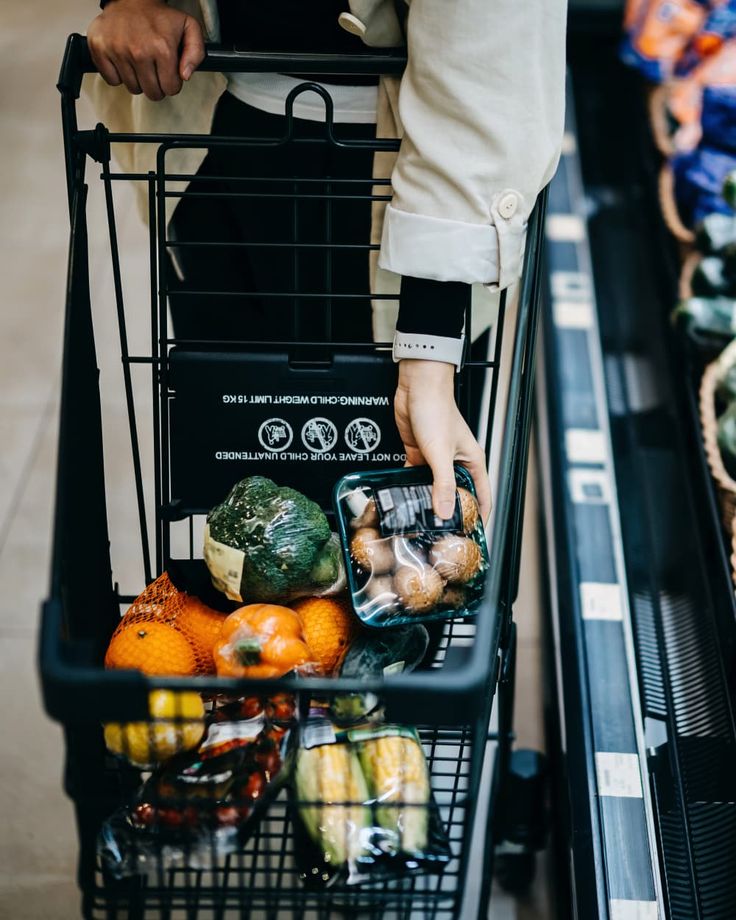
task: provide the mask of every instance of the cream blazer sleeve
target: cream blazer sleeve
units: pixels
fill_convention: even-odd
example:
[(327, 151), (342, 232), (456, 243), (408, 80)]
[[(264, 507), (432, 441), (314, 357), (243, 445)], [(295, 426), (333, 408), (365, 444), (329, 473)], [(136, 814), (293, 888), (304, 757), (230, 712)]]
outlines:
[(400, 86), (399, 111), (405, 134), (392, 177), (394, 199), (385, 212), (379, 267), (402, 275), (485, 284), (504, 289), (519, 277), (527, 222), (537, 196), (555, 172), (561, 148), (564, 112), (566, 0), (412, 0), (407, 25), (408, 65)]

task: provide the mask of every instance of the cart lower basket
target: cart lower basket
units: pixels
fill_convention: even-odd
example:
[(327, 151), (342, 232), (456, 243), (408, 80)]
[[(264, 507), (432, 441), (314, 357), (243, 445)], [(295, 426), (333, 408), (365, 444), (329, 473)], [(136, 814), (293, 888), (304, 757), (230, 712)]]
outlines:
[[(392, 419), (393, 365), (385, 343), (350, 339), (340, 333), (340, 315), (392, 296), (370, 293), (367, 264), (375, 245), (340, 230), (344, 209), (390, 201), (390, 179), (376, 174), (379, 157), (397, 150), (398, 140), (341, 137), (341, 126), (332, 124), (328, 92), (306, 81), (289, 95), (281, 135), (251, 137), (112, 134), (105, 126), (80, 131), (75, 108), (83, 73), (92, 70), (83, 38), (71, 37), (60, 77), (71, 221), (54, 551), (50, 598), (44, 606), (40, 661), (46, 708), (66, 728), (66, 791), (75, 803), (80, 842), (79, 880), (85, 918), (329, 917), (353, 912), (383, 918), (486, 916), (493, 845), (504, 835), (494, 815), (508, 769), (513, 655), (512, 601), (516, 596), (538, 307), (543, 199), (531, 219), (515, 322), (506, 322), (504, 295), (484, 353), (472, 352), (458, 380), (458, 400), (469, 418), (482, 409), (480, 427), (490, 451), (492, 434), (499, 468), (484, 604), (474, 617), (449, 620), (435, 633), (431, 657), (416, 672), (363, 681), (285, 678), (268, 685), (234, 679), (145, 677), (141, 672), (103, 670), (104, 652), (121, 613), (139, 592), (169, 566), (200, 575), (203, 516), (234, 480), (259, 472), (301, 489), (326, 506), (329, 487), (346, 470), (395, 466), (401, 447)], [(100, 855), (100, 834), (110, 816), (139, 798), (148, 774), (106, 751), (102, 723), (142, 722), (154, 744), (158, 726), (149, 714), (149, 692), (156, 689), (202, 693), (204, 699), (268, 699), (286, 693), (304, 715), (313, 699), (331, 700), (338, 693), (372, 691), (383, 703), (387, 721), (416, 727), (426, 759), (437, 819), (450, 854), (441, 866), (348, 884), (342, 876), (326, 886), (306, 877), (292, 821), (301, 804), (288, 782), (233, 848), (147, 847), (133, 873), (114, 873)], [(104, 193), (140, 530), (141, 579), (125, 591), (118, 584), (109, 547), (124, 537), (111, 531), (103, 452), (103, 415), (89, 278), (86, 168), (97, 163)], [(135, 353), (129, 345), (129, 315), (118, 243), (115, 207), (118, 186), (137, 182), (147, 202), (150, 284), (150, 348)], [(172, 238), (169, 202), (241, 200), (284, 208), (283, 238), (225, 240)], [(284, 274), (278, 290), (203, 289), (180, 279), (175, 261), (188, 246), (253, 261), (277, 251)], [(280, 317), (277, 332), (258, 341), (169, 331), (168, 309), (174, 296), (181, 302), (204, 303), (218, 316), (214, 303), (246, 304), (251, 298)], [(203, 70), (399, 73), (404, 61), (396, 55), (291, 57), (209, 51)], [(175, 159), (182, 150), (262, 150), (258, 163), (297, 163), (299, 150), (325, 150), (326, 174), (271, 170), (269, 176), (182, 174)], [(303, 433), (315, 407), (347, 440), (355, 419), (361, 422), (360, 450), (314, 450)], [(497, 765), (487, 805), (478, 808), (490, 713), (500, 679)], [(156, 169), (147, 173), (115, 172), (111, 152), (135, 143), (156, 146)], [(290, 112), (299, 92), (317, 92), (326, 100), (327, 123), (304, 132)], [(464, 904), (473, 830), (484, 853), (477, 902)], [(365, 261), (365, 278), (356, 270), (354, 290), (341, 288), (339, 261), (358, 252)], [(148, 375), (153, 433), (150, 443), (139, 425), (140, 377)], [(508, 353), (504, 406), (496, 413), (501, 356)], [(265, 423), (276, 418), (275, 443), (263, 445)], [(178, 733), (186, 733), (188, 719), (181, 711), (172, 715)], [(328, 794), (316, 806), (353, 807)], [(400, 794), (392, 806), (408, 814), (413, 802)], [(504, 325), (513, 325), (511, 340), (503, 347)], [(237, 450), (226, 433), (239, 430)], [(246, 391), (262, 399), (238, 399)]]

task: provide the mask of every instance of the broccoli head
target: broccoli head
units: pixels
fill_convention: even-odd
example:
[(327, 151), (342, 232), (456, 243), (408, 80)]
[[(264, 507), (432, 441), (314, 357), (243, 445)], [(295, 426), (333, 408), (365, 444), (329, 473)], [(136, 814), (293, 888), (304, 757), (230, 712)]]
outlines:
[[(224, 502), (213, 509), (208, 516), (208, 539), (243, 553), (240, 580), (240, 599), (246, 602), (285, 601), (325, 584), (312, 576), (312, 570), (317, 566), (317, 579), (328, 574), (329, 566), (317, 565), (331, 534), (326, 516), (318, 505), (296, 490), (278, 486), (266, 477), (254, 476), (245, 479), (235, 485)], [(205, 556), (216, 584), (217, 574), (211, 561), (215, 556), (205, 546)]]

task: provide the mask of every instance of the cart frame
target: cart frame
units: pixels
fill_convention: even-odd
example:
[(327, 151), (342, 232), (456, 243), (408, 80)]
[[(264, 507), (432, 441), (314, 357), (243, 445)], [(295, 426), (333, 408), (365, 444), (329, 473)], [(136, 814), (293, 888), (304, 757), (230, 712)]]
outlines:
[[(228, 138), (112, 134), (103, 126), (80, 131), (75, 112), (83, 75), (94, 71), (83, 36), (69, 38), (60, 77), (71, 230), (62, 380), (57, 493), (50, 595), (43, 608), (39, 656), (44, 699), (48, 715), (64, 724), (66, 739), (66, 789), (76, 807), (80, 841), (79, 879), (85, 917), (114, 916), (123, 904), (132, 918), (178, 907), (194, 918), (202, 905), (218, 917), (236, 905), (242, 912), (243, 864), (232, 902), (226, 893), (199, 901), (190, 879), (153, 888), (124, 886), (118, 890), (100, 877), (95, 855), (96, 832), (114, 804), (140, 781), (133, 771), (111, 771), (101, 742), (100, 721), (146, 719), (148, 692), (152, 687), (244, 694), (264, 691), (257, 682), (222, 678), (148, 678), (136, 672), (105, 672), (100, 662), (123, 603), (135, 596), (121, 594), (111, 575), (102, 447), (101, 407), (89, 287), (85, 177), (88, 158), (100, 164), (107, 203), (126, 401), (128, 406), (146, 583), (164, 568), (168, 555), (167, 529), (177, 516), (191, 519), (191, 509), (179, 516), (170, 504), (167, 446), (168, 357), (172, 342), (166, 335), (167, 288), (160, 278), (167, 241), (164, 213), (167, 150), (177, 146), (205, 146), (234, 143)], [(468, 842), (477, 819), (484, 829), (485, 864), (477, 917), (486, 917), (494, 846), (505, 836), (494, 809), (508, 775), (511, 752), (515, 645), (512, 605), (517, 593), (539, 309), (545, 193), (541, 195), (529, 224), (512, 352), (486, 592), (483, 606), (472, 619), (450, 621), (435, 668), (356, 683), (345, 679), (285, 678), (274, 682), (274, 689), (312, 695), (369, 690), (381, 696), (393, 720), (421, 724), (431, 763), (443, 745), (459, 745), (462, 753), (448, 800), (450, 837), (459, 857), (456, 867), (433, 885), (412, 884), (354, 900), (351, 909), (386, 917), (388, 902), (397, 916), (460, 917), (469, 852)], [(111, 182), (126, 179), (145, 181), (149, 185), (152, 330), (152, 350), (149, 359), (128, 352)], [(225, 71), (382, 74), (402, 72), (405, 61), (401, 53), (346, 55), (278, 55), (208, 48), (202, 70)], [(150, 363), (154, 404), (156, 464), (155, 563), (151, 560), (131, 372), (136, 363)], [(320, 896), (288, 889), (282, 878), (260, 902), (254, 893), (251, 909), (273, 916), (288, 908), (293, 916), (331, 916), (329, 891)], [(134, 142), (159, 144), (158, 171), (147, 175), (113, 174), (110, 167), (111, 144)], [(489, 739), (498, 741), (487, 814), (476, 814), (477, 794)], [(493, 361), (467, 363), (493, 372), (490, 404), (495, 407), (502, 338), (497, 333)], [(488, 734), (488, 724), (498, 686), (498, 733)], [(332, 131), (330, 99), (321, 91), (327, 105), (327, 142), (342, 145)], [(82, 564), (74, 550), (83, 534), (91, 546)], [(397, 150), (398, 141), (376, 140), (370, 149)], [(290, 95), (286, 114), (291, 128), (291, 105), (301, 86)], [(505, 292), (497, 324), (503, 329)], [(222, 890), (224, 876), (210, 888)]]

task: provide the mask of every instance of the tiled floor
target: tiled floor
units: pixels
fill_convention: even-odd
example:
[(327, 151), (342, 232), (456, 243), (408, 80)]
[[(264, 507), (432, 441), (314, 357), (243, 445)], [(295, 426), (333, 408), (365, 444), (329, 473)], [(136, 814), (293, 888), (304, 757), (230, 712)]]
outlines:
[[(54, 88), (64, 38), (70, 31), (83, 31), (95, 5), (87, 0), (26, 3), (10, 0), (0, 10), (0, 197), (3, 217), (0, 223), (0, 275), (4, 308), (0, 312), (0, 677), (3, 746), (0, 767), (0, 917), (19, 920), (72, 920), (79, 915), (74, 879), (76, 848), (72, 807), (62, 793), (62, 734), (42, 713), (35, 662), (39, 602), (46, 590), (49, 566), (49, 540), (55, 457), (56, 419), (66, 254), (67, 219), (57, 92)], [(137, 525), (131, 487), (132, 480), (110, 280), (106, 259), (106, 238), (99, 196), (90, 202), (92, 276), (105, 408), (107, 476), (111, 498), (110, 521), (112, 533), (133, 532)], [(541, 714), (536, 545), (531, 538), (526, 543), (519, 612), (520, 630), (520, 676), (517, 729), (523, 745), (541, 745)], [(121, 240), (126, 251), (127, 302), (140, 304), (139, 322), (132, 335), (145, 335), (147, 290), (145, 272), (138, 270), (146, 256), (130, 200), (121, 199), (119, 210)], [(132, 544), (114, 543), (114, 570), (125, 591), (141, 583), (140, 557)], [(499, 894), (490, 916), (496, 920), (541, 920), (548, 912), (533, 899), (520, 906)], [(527, 535), (534, 534), (534, 489), (530, 488)], [(141, 407), (147, 404), (148, 382), (143, 376), (137, 383)], [(542, 885), (533, 894), (543, 901)], [(144, 415), (140, 430), (149, 428)]]

